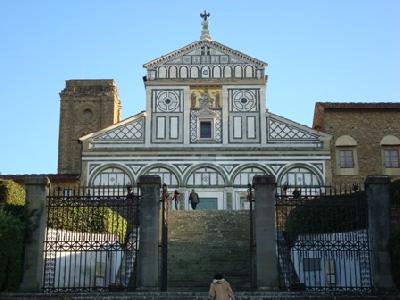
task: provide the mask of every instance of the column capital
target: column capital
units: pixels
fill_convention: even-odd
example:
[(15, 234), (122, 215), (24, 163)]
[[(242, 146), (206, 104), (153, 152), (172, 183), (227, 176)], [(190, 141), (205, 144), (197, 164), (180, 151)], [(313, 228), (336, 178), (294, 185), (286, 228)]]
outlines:
[(48, 177), (44, 175), (29, 175), (24, 178), (24, 184), (27, 185), (46, 185), (50, 184), (50, 181)]
[(161, 180), (160, 176), (156, 175), (143, 175), (139, 177), (138, 185), (153, 184), (157, 184), (161, 186)]
[(259, 184), (276, 184), (275, 176), (273, 175), (255, 175), (253, 178), (253, 185), (255, 186)]
[(370, 175), (366, 177), (365, 183), (366, 185), (371, 184), (389, 184), (390, 182), (390, 177), (385, 175)]

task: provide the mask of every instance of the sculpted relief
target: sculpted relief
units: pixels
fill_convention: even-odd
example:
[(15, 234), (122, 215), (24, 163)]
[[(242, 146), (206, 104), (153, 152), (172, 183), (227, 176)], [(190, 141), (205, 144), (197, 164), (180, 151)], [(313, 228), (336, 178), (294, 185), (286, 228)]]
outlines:
[(214, 86), (210, 87), (191, 87), (191, 109), (202, 109), (200, 110), (209, 109), (218, 109), (222, 107), (222, 87), (218, 86)]

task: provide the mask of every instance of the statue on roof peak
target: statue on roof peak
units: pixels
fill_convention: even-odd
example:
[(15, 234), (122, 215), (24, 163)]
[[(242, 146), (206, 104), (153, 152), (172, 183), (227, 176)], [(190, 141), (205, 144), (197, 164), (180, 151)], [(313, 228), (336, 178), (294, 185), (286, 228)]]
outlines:
[(200, 40), (203, 41), (210, 41), (212, 40), (210, 34), (209, 35), (208, 24), (208, 18), (210, 15), (210, 13), (207, 13), (207, 12), (205, 9), (203, 13), (200, 13), (200, 16), (203, 20), (201, 24), (202, 24), (202, 28)]

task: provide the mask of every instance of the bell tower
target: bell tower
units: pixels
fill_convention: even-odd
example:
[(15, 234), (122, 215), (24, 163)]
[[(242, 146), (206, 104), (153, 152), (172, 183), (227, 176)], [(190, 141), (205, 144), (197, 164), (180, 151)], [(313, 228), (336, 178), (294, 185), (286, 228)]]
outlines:
[(114, 80), (66, 80), (66, 86), (60, 93), (60, 122), (59, 133), (58, 156), (58, 174), (81, 174), (81, 146), (79, 138), (89, 133), (98, 131), (120, 121), (121, 102), (119, 98), (118, 91)]

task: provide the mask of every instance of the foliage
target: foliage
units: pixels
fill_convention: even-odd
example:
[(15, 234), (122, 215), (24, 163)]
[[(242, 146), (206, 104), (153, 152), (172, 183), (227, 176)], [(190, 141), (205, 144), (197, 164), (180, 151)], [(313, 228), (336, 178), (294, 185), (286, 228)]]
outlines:
[(19, 184), (11, 180), (0, 180), (0, 203), (4, 203), (22, 206), (25, 205), (25, 189)]
[(127, 221), (120, 215), (118, 213), (107, 207), (89, 206), (81, 206), (77, 203), (70, 202), (67, 206), (49, 206), (48, 228), (49, 227), (56, 229), (60, 229), (79, 232), (104, 233), (109, 233), (117, 235), (121, 241), (124, 239), (127, 229)]
[(296, 240), (298, 235), (302, 234), (323, 233), (345, 232), (367, 228), (367, 222), (368, 210), (366, 196), (365, 192), (358, 192), (353, 194), (341, 195), (325, 196), (307, 200), (293, 208), (292, 209), (286, 221), (285, 229), (287, 238), (292, 242)]
[(15, 291), (18, 287), (22, 278), (24, 248), (25, 224), (21, 218), (10, 213), (3, 204), (0, 208), (0, 283), (0, 291)]

